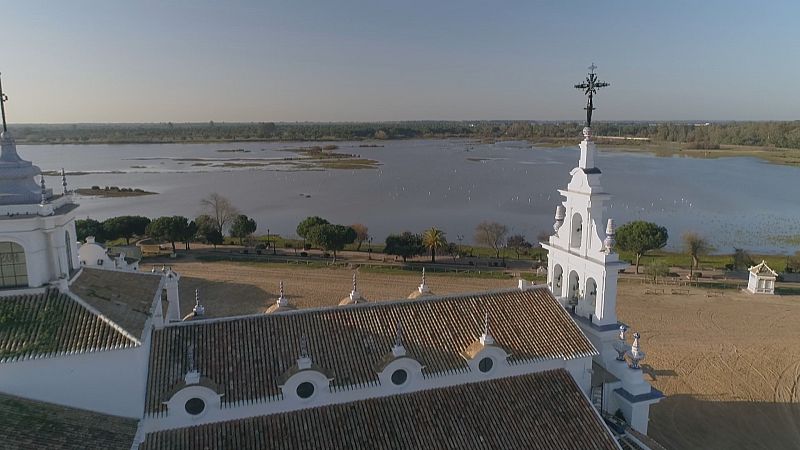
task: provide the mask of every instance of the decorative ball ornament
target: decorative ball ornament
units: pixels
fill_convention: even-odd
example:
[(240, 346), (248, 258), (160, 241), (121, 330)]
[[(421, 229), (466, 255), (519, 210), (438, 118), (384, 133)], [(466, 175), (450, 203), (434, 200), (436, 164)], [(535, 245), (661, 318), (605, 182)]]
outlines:
[(625, 333), (628, 329), (622, 324), (619, 329), (620, 329), (619, 338), (614, 344), (614, 349), (618, 354), (617, 361), (625, 361), (625, 355), (629, 349), (629, 347), (625, 340)]
[(645, 352), (641, 348), (639, 342), (640, 336), (639, 332), (633, 333), (634, 341), (631, 347), (630, 351), (627, 352), (627, 355), (630, 360), (630, 367), (633, 369), (639, 369), (639, 363), (646, 357)]

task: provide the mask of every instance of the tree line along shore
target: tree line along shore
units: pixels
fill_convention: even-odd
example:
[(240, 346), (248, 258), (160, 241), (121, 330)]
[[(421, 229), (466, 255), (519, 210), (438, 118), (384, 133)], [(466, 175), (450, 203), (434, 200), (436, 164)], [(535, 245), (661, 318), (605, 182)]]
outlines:
[[(552, 142), (573, 141), (583, 127), (582, 122), (539, 122), (510, 120), (506, 121), (413, 121), (393, 122), (281, 123), (265, 122), (243, 123), (221, 123), (212, 121), (203, 123), (95, 124), (36, 124), (18, 125), (15, 129), (15, 136), (19, 144), (157, 143), (248, 141), (311, 141), (376, 140), (455, 137), (493, 140), (510, 139)], [(716, 150), (723, 146), (743, 146), (792, 149), (800, 149), (800, 121), (726, 122), (699, 122), (676, 121), (657, 123), (621, 121), (617, 122), (597, 122), (593, 124), (594, 135), (607, 140), (609, 144), (635, 145), (649, 142), (683, 144), (686, 149)]]
[[(194, 219), (181, 216), (165, 216), (152, 219), (140, 216), (121, 216), (109, 218), (102, 222), (89, 218), (76, 220), (77, 239), (81, 241), (92, 235), (97, 242), (113, 245), (131, 245), (132, 241), (145, 242), (175, 253), (179, 245), (189, 251), (193, 242), (214, 246), (235, 245), (241, 253), (269, 254), (296, 257), (308, 257), (313, 249), (334, 264), (342, 251), (367, 253), (370, 260), (374, 254), (394, 256), (396, 261), (406, 262), (410, 259), (424, 257), (431, 264), (480, 264), (501, 268), (507, 267), (507, 261), (529, 261), (528, 268), (546, 266), (546, 252), (538, 243), (546, 241), (550, 233), (543, 231), (533, 239), (521, 234), (511, 234), (505, 225), (487, 219), (476, 226), (471, 244), (465, 243), (463, 234), (449, 240), (445, 230), (431, 227), (420, 233), (402, 231), (391, 234), (382, 242), (374, 242), (366, 224), (333, 224), (321, 217), (309, 216), (296, 226), (297, 238), (289, 238), (272, 233), (253, 219), (243, 214), (225, 197), (214, 192), (201, 201), (202, 213)], [(731, 254), (713, 254), (715, 249), (704, 236), (691, 232), (680, 235), (681, 251), (671, 252), (663, 250), (669, 238), (667, 229), (654, 223), (643, 221), (634, 221), (621, 225), (616, 231), (616, 250), (623, 260), (631, 262), (635, 272), (654, 278), (671, 276), (674, 268), (688, 269), (690, 279), (702, 276), (701, 270), (743, 271), (764, 259), (774, 269), (785, 273), (800, 272), (800, 252), (790, 255), (754, 255), (744, 249), (737, 249)]]

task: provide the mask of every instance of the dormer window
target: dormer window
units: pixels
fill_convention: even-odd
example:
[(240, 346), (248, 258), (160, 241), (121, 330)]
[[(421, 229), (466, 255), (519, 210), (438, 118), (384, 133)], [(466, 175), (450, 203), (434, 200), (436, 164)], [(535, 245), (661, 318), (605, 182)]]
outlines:
[(397, 386), (401, 386), (405, 384), (408, 380), (408, 372), (404, 369), (398, 369), (393, 372), (391, 376), (391, 380), (393, 384)]
[(490, 357), (484, 357), (479, 361), (478, 366), (479, 371), (483, 373), (487, 373), (491, 371), (494, 365), (494, 360)]
[(185, 404), (185, 409), (188, 414), (195, 416), (201, 414), (205, 409), (205, 405), (206, 407), (205, 401), (199, 398), (195, 397), (188, 400)]

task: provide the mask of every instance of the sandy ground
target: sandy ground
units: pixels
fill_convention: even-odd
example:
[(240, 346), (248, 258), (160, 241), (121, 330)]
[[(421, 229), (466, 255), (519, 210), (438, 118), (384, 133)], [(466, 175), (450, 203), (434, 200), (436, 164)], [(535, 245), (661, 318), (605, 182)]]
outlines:
[[(648, 356), (643, 365), (654, 385), (668, 396), (652, 408), (649, 434), (669, 449), (800, 449), (800, 296), (755, 296), (727, 291), (721, 296), (708, 296), (705, 289), (692, 288), (690, 295), (672, 295), (668, 287), (665, 295), (646, 295), (644, 286), (637, 283), (621, 283), (618, 304), (618, 318), (642, 334), (642, 345)], [(195, 287), (199, 288), (202, 301), (210, 317), (260, 313), (278, 297), (278, 282), (284, 279), (286, 296), (299, 307), (334, 305), (351, 291), (352, 272), (345, 269), (308, 269), (296, 266), (185, 262), (172, 265), (182, 275), (181, 294), (185, 311), (191, 310)], [(359, 273), (359, 291), (369, 299), (405, 298), (419, 283), (419, 274), (375, 274)], [(428, 274), (428, 286), (437, 294), (491, 289), (517, 285), (511, 280), (460, 278)]]
[(619, 287), (618, 318), (643, 335), (642, 344), (648, 355), (644, 363), (654, 385), (668, 396), (651, 410), (649, 434), (667, 448), (677, 449), (800, 449), (800, 296), (760, 296), (726, 291), (723, 296), (707, 296), (706, 289), (692, 289), (690, 295), (672, 295), (668, 287), (665, 295), (646, 295), (641, 285), (624, 283)]

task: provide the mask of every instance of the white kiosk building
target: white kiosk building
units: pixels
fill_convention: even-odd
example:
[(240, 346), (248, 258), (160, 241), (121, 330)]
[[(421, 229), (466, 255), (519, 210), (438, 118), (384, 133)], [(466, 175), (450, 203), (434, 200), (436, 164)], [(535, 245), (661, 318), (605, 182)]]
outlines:
[(763, 294), (774, 295), (775, 284), (778, 274), (768, 266), (763, 259), (762, 262), (748, 269), (749, 273), (748, 285), (747, 289), (750, 293), (757, 294)]

